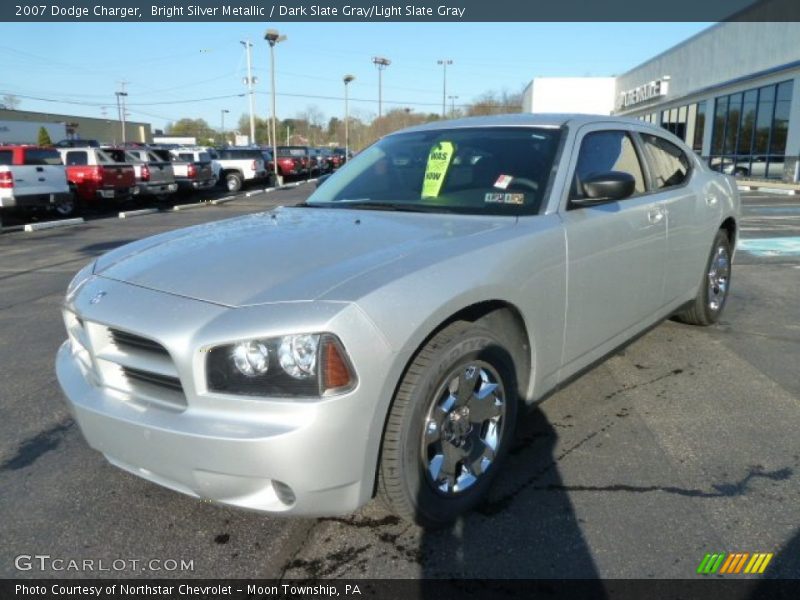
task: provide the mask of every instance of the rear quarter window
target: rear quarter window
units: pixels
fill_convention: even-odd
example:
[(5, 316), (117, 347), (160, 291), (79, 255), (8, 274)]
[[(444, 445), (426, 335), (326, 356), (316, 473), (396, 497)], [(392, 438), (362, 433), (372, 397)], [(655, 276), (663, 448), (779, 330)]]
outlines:
[(690, 160), (678, 146), (660, 137), (642, 133), (641, 136), (644, 153), (651, 172), (652, 182), (654, 189), (662, 189), (681, 185), (687, 180), (690, 169)]
[(83, 166), (88, 165), (88, 155), (87, 151), (70, 151), (66, 153), (66, 159), (65, 163), (69, 166)]
[(24, 164), (41, 166), (48, 165), (62, 165), (63, 163), (59, 151), (52, 149), (26, 149), (24, 153)]

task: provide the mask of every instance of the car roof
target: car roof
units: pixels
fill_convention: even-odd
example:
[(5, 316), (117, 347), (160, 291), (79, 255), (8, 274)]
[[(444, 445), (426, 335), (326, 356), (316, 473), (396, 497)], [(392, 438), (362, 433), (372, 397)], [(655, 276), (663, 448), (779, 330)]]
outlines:
[(509, 114), (469, 117), (450, 120), (437, 121), (401, 130), (405, 132), (414, 131), (425, 131), (456, 128), (487, 127), (506, 127), (510, 126), (531, 127), (547, 127), (558, 128), (566, 125), (579, 126), (593, 123), (608, 122), (617, 122), (631, 125), (646, 126), (646, 122), (634, 118), (603, 115), (557, 113), (517, 113)]

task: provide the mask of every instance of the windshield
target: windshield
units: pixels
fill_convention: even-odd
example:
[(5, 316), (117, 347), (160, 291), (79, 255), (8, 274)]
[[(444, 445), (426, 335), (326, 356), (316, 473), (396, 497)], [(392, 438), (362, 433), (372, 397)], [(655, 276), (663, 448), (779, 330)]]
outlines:
[(470, 128), (402, 133), (386, 137), (359, 154), (315, 191), (307, 203), (312, 206), (413, 210), (429, 212), (455, 212), (471, 214), (535, 214), (539, 212), (551, 173), (561, 133), (561, 129), (496, 127), (492, 128)]

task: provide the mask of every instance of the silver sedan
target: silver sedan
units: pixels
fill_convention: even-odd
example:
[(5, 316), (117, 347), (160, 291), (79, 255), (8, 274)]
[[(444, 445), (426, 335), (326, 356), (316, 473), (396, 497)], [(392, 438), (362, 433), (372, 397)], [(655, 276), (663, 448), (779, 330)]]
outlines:
[(205, 500), (294, 516), (351, 512), (378, 493), (398, 515), (431, 527), (446, 523), (480, 503), (507, 454), (521, 410), (651, 325), (672, 316), (700, 326), (717, 322), (728, 297), (740, 205), (733, 179), (706, 168), (680, 140), (658, 128), (634, 120), (570, 115), (512, 115), (436, 123), (391, 134), (362, 152), (324, 182), (305, 204), (157, 235), (111, 251), (79, 272), (68, 288), (63, 311), (68, 337), (57, 355), (57, 376), (86, 441), (115, 465), (158, 484)]

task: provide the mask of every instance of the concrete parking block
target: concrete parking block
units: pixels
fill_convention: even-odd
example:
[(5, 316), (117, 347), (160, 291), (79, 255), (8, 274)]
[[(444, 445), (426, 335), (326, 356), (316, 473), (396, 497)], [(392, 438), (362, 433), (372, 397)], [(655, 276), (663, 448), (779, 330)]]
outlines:
[(201, 202), (197, 203), (180, 205), (173, 206), (173, 210), (176, 211), (202, 207), (207, 205), (207, 202)]
[(248, 192), (245, 194), (245, 197), (250, 197), (259, 194), (264, 193), (264, 190), (258, 190), (254, 191)]
[(130, 211), (122, 211), (118, 213), (118, 218), (122, 219), (151, 214), (159, 212), (159, 209), (155, 208), (151, 208), (149, 209), (142, 209)]
[(211, 201), (210, 204), (214, 205), (218, 205), (226, 203), (232, 201), (236, 199), (236, 196), (227, 196), (229, 197), (225, 197), (217, 199)]
[(29, 232), (40, 230), (79, 225), (85, 222), (83, 218), (76, 218), (72, 219), (25, 224), (24, 231)]

